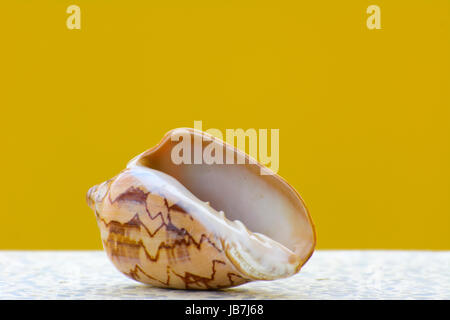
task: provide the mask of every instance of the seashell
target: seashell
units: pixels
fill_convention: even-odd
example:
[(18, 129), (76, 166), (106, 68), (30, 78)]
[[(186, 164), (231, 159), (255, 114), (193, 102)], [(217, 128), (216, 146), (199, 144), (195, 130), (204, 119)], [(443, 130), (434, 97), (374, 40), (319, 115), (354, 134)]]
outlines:
[[(159, 144), (131, 160), (123, 171), (113, 178), (89, 189), (86, 201), (95, 212), (104, 249), (115, 267), (125, 275), (137, 281), (160, 287), (191, 289), (217, 289), (235, 286), (256, 280), (271, 280), (288, 277), (297, 273), (313, 253), (316, 241), (315, 229), (310, 216), (299, 194), (282, 178), (276, 174), (260, 175), (264, 167), (243, 152), (220, 140), (198, 130), (181, 128), (168, 132)], [(200, 143), (201, 151), (214, 147), (216, 152), (223, 151), (223, 155), (245, 158), (245, 164), (174, 163), (170, 155), (181, 137), (189, 142)]]

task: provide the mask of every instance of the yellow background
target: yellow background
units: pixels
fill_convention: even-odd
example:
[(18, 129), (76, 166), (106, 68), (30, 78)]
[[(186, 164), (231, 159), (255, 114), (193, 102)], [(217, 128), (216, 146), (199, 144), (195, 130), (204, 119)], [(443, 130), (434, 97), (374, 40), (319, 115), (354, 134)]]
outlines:
[[(2, 1), (0, 23), (0, 91), (2, 152), (1, 175), (0, 249), (101, 249), (101, 242), (94, 215), (85, 203), (85, 194), (89, 187), (113, 176), (123, 168), (129, 159), (157, 143), (166, 131), (176, 127), (193, 127), (193, 120), (203, 120), (203, 128), (273, 128), (280, 129), (280, 173), (301, 193), (309, 208), (317, 228), (319, 248), (450, 249), (450, 0), (394, 1), (233, 1), (229, 0), (151, 1)], [(72, 3), (81, 7), (82, 30), (68, 30), (66, 9)], [(368, 30), (366, 8), (372, 4), (380, 5), (382, 30)]]

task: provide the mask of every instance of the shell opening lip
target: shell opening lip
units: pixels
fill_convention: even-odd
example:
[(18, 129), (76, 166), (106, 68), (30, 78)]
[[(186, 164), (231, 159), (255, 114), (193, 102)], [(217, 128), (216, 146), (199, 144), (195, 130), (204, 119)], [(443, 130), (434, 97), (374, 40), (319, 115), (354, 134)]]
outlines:
[[(168, 132), (157, 145), (134, 158), (128, 163), (127, 168), (139, 166), (145, 167), (160, 171), (176, 179), (199, 199), (204, 202), (208, 202), (212, 208), (218, 211), (223, 211), (226, 218), (233, 221), (239, 221), (253, 232), (259, 233), (284, 246), (298, 256), (297, 272), (312, 255), (316, 244), (316, 230), (308, 210), (303, 200), (297, 191), (286, 181), (277, 174), (267, 175), (260, 175), (263, 165), (235, 147), (206, 133), (190, 128), (177, 128)], [(208, 144), (220, 144), (224, 150), (223, 155), (229, 150), (245, 158), (245, 164), (174, 164), (170, 157), (172, 149), (178, 140), (172, 142), (172, 137), (183, 133), (188, 135), (192, 141), (191, 145), (194, 149), (195, 136), (201, 137), (203, 151)], [(193, 148), (190, 155), (194, 155)]]

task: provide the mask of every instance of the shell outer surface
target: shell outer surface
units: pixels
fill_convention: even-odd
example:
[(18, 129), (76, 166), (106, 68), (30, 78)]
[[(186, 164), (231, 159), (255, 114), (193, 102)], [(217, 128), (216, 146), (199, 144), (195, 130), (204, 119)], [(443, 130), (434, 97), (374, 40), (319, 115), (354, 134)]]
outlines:
[(157, 188), (149, 190), (138, 181), (128, 169), (99, 188), (108, 188), (100, 204), (101, 209), (96, 211), (97, 222), (101, 232), (102, 242), (106, 253), (117, 269), (134, 280), (160, 287), (166, 287), (184, 289), (218, 289), (240, 285), (251, 280), (237, 270), (229, 260), (223, 247), (223, 241), (207, 230), (207, 228), (194, 219), (190, 213), (183, 209), (183, 205), (165, 197), (159, 193)]

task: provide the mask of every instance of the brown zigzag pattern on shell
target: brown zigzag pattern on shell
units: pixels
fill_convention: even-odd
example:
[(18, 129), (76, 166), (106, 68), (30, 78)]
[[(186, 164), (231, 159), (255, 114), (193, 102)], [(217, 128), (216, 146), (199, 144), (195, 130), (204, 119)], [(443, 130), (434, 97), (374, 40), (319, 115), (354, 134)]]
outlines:
[[(185, 238), (173, 240), (173, 244), (167, 244), (163, 241), (158, 247), (157, 251), (154, 257), (147, 251), (142, 241), (143, 240), (135, 241), (128, 238), (129, 242), (120, 242), (121, 244), (128, 245), (140, 245), (144, 246), (146, 257), (153, 262), (157, 262), (159, 258), (160, 252), (163, 249), (174, 249), (178, 246), (184, 245), (189, 246), (192, 244), (199, 250), (201, 249), (201, 246), (205, 241), (212, 245), (218, 252), (224, 251), (219, 248), (211, 241), (207, 235), (203, 234), (201, 236), (200, 241), (196, 242), (194, 238), (185, 230), (181, 229), (180, 233), (187, 235), (188, 239), (187, 241)], [(123, 224), (117, 221), (110, 221), (109, 223), (99, 217), (99, 219), (108, 229), (112, 233), (119, 234), (124, 236), (124, 229), (129, 228), (139, 228), (141, 225), (151, 237), (153, 237), (150, 231), (147, 228), (142, 222), (136, 214), (130, 221), (132, 221), (132, 225), (128, 222)], [(164, 222), (157, 229), (159, 230), (167, 226)], [(115, 241), (111, 239), (109, 242)], [(153, 235), (157, 233), (156, 231)]]
[[(183, 228), (179, 229), (171, 222), (170, 217), (170, 210), (174, 210), (182, 213), (189, 216), (191, 220), (193, 220), (192, 216), (182, 208), (176, 204), (169, 206), (167, 199), (160, 194), (156, 192), (145, 192), (139, 188), (131, 187), (124, 192), (112, 200), (108, 194), (108, 198), (111, 204), (122, 201), (135, 201), (140, 203), (144, 205), (146, 212), (148, 216), (151, 220), (155, 220), (159, 216), (163, 222), (155, 231), (153, 234), (150, 231), (145, 225), (139, 218), (137, 214), (128, 222), (131, 223), (134, 218), (139, 220), (137, 223), (144, 227), (144, 228), (150, 237), (155, 237), (154, 236), (161, 228), (165, 226), (167, 231), (173, 231), (177, 233), (177, 235), (182, 236), (187, 235), (197, 248), (200, 249), (201, 243), (205, 240), (207, 241), (220, 252), (222, 252), (222, 250), (216, 246), (216, 244), (210, 240), (207, 236), (202, 234), (200, 241), (197, 243), (193, 237)], [(154, 216), (152, 216), (147, 206), (147, 198), (149, 194), (155, 194), (159, 196), (164, 199), (164, 203), (168, 211), (168, 223), (165, 222), (161, 211)]]
[[(136, 250), (143, 249), (147, 259), (153, 262), (157, 262), (159, 258), (161, 250), (166, 249), (170, 259), (170, 251), (182, 246), (189, 247), (192, 243), (199, 251), (204, 241), (206, 241), (219, 252), (223, 251), (203, 233), (198, 243), (192, 235), (183, 228), (176, 227), (172, 222), (170, 216), (170, 211), (173, 210), (186, 214), (193, 220), (192, 216), (176, 204), (169, 206), (166, 198), (159, 194), (163, 199), (168, 212), (167, 216), (169, 221), (165, 223), (162, 211), (152, 216), (147, 206), (147, 197), (152, 192), (145, 192), (139, 188), (131, 187), (118, 196), (113, 201), (108, 194), (108, 200), (112, 203), (126, 201), (135, 201), (144, 205), (148, 216), (152, 221), (161, 216), (162, 224), (152, 233), (139, 217), (137, 213), (127, 223), (122, 223), (113, 220), (108, 223), (96, 213), (97, 218), (101, 221), (110, 232), (108, 239), (104, 241), (104, 245), (110, 252), (111, 256), (120, 256), (120, 253), (115, 251), (120, 250), (118, 246), (125, 246), (134, 248)], [(186, 272), (184, 276), (176, 273), (167, 266), (167, 272), (168, 276), (166, 282), (159, 280), (145, 272), (137, 263), (132, 270), (124, 274), (131, 278), (139, 281), (139, 272), (151, 279), (160, 283), (165, 286), (169, 286), (170, 282), (170, 272), (182, 279), (187, 289), (192, 283), (197, 285), (201, 284), (208, 289), (213, 288), (207, 283), (213, 281), (216, 273), (216, 263), (226, 265), (226, 262), (219, 260), (213, 260), (211, 268), (211, 274), (210, 278)], [(140, 228), (142, 227), (150, 237), (154, 237), (160, 230), (164, 229), (168, 232), (174, 232), (182, 239), (174, 239), (172, 244), (167, 244), (163, 241), (158, 247), (155, 256), (151, 256), (142, 240), (136, 241), (125, 237), (125, 228)], [(234, 277), (239, 278), (240, 282), (246, 282), (251, 281), (233, 272), (228, 272), (227, 275), (231, 286), (235, 285)], [(111, 238), (111, 234), (117, 234), (127, 239), (126, 242), (121, 241), (119, 242)], [(185, 237), (189, 238), (186, 241)]]

